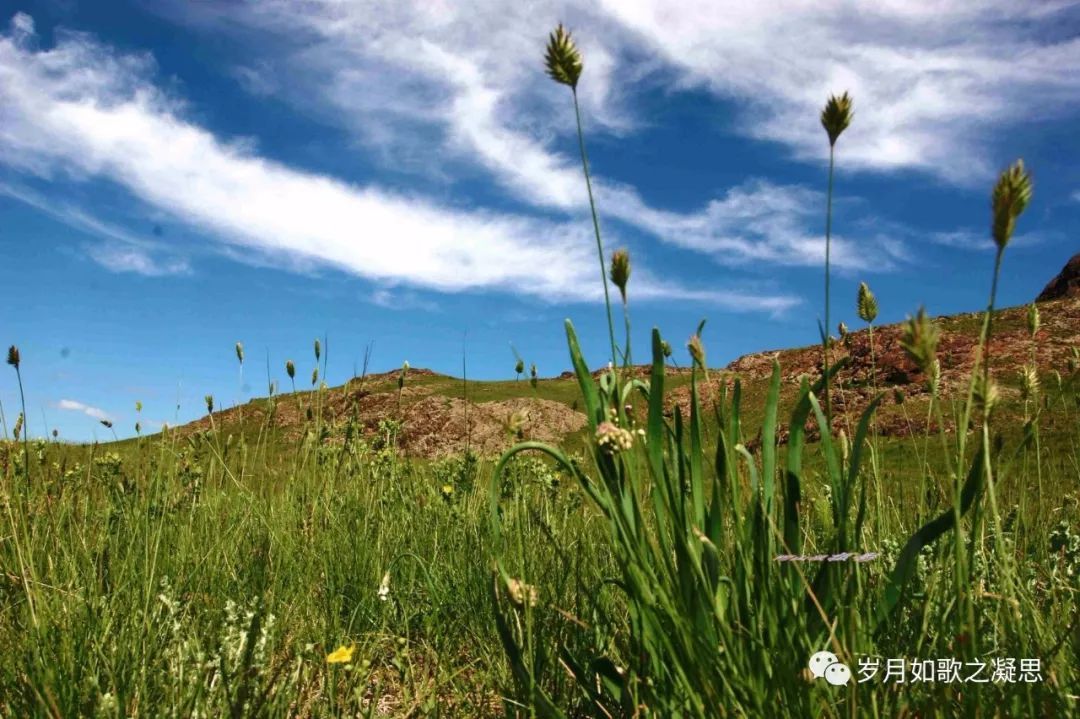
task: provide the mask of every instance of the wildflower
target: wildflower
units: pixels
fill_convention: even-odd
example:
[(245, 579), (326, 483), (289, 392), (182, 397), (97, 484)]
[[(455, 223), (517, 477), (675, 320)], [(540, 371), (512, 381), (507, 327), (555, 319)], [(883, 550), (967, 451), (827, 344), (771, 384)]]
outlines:
[(567, 85), (575, 90), (583, 68), (581, 55), (571, 37), (571, 33), (560, 23), (554, 32), (550, 34), (545, 57), (545, 64), (548, 75), (558, 83)]
[(1031, 337), (1034, 338), (1040, 327), (1040, 316), (1036, 303), (1029, 304), (1027, 315), (1027, 328)]
[(444, 500), (449, 501), (453, 496), (455, 490), (453, 486), (449, 484), (445, 484), (440, 488), (440, 492)]
[(924, 308), (920, 307), (916, 317), (909, 316), (904, 326), (901, 338), (901, 345), (905, 352), (920, 369), (926, 373), (930, 372), (934, 360), (939, 339), (939, 329), (927, 315)]
[(699, 334), (693, 334), (690, 338), (687, 344), (688, 349), (694, 363), (705, 370), (705, 351)]
[(235, 347), (236, 355), (240, 364), (243, 364), (244, 356), (243, 346), (241, 342), (236, 342)]
[(342, 645), (325, 657), (328, 664), (344, 664), (351, 663), (356, 646), (354, 645), (347, 647)]
[(535, 606), (538, 601), (538, 591), (536, 587), (511, 577), (507, 582), (507, 589), (512, 602), (520, 607), (529, 606)]
[(630, 276), (631, 268), (629, 255), (627, 249), (618, 249), (613, 254), (611, 260), (610, 278), (612, 282), (619, 289), (624, 305), (626, 302), (626, 286)]
[(209, 394), (205, 396), (205, 401), (208, 413), (212, 413), (214, 406), (214, 400), (213, 396)]
[(315, 338), (314, 343), (314, 352), (317, 363), (321, 356), (321, 345), (319, 340)]
[(1030, 176), (1024, 168), (1023, 161), (1018, 159), (1012, 166), (1002, 172), (992, 192), (992, 208), (993, 220), (992, 224), (993, 238), (999, 250), (1004, 250), (1012, 236), (1016, 220), (1026, 207), (1032, 196), (1032, 184)]
[(841, 96), (831, 95), (821, 113), (821, 123), (829, 137), (830, 145), (834, 145), (841, 134), (850, 124), (853, 114), (852, 108), (853, 102), (848, 93), (844, 92)]
[(17, 371), (19, 369), (20, 361), (20, 353), (18, 349), (15, 345), (9, 347), (7, 358), (7, 364), (14, 367)]
[(629, 450), (633, 444), (633, 434), (629, 431), (619, 427), (611, 422), (606, 421), (597, 426), (596, 436), (597, 446), (604, 452), (610, 455)]
[(286, 365), (286, 372), (290, 379), (295, 379), (295, 366), (292, 360), (287, 360)]
[(873, 323), (878, 314), (878, 306), (876, 298), (865, 282), (861, 282), (858, 290), (857, 311), (859, 316), (864, 322)]
[(378, 600), (385, 602), (389, 600), (390, 596), (390, 572), (388, 571), (384, 573), (377, 592)]

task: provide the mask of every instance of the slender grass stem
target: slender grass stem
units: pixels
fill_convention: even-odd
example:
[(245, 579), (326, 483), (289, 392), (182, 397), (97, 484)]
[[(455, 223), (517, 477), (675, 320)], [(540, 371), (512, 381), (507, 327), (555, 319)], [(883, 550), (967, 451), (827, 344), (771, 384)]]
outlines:
[(571, 88), (573, 97), (580, 151), (587, 188), (597, 248), (603, 286), (613, 366), (618, 363), (618, 354), (614, 331), (614, 327), (602, 240), (592, 187), (584, 138), (578, 98), (576, 88)]
[(823, 340), (823, 368), (825, 381), (823, 390), (824, 410), (831, 423), (832, 409), (830, 391), (829, 370), (830, 362), (829, 344), (830, 332), (830, 278), (832, 203), (833, 194), (835, 145), (830, 143), (827, 199), (825, 257), (824, 297), (825, 303)]

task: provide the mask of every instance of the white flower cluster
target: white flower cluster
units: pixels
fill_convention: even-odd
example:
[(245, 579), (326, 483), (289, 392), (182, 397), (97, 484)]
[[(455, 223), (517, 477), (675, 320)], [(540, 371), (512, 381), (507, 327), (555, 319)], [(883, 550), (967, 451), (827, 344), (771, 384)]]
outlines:
[(603, 422), (598, 427), (596, 433), (596, 439), (598, 447), (607, 454), (614, 454), (631, 449), (633, 445), (633, 433), (610, 422)]

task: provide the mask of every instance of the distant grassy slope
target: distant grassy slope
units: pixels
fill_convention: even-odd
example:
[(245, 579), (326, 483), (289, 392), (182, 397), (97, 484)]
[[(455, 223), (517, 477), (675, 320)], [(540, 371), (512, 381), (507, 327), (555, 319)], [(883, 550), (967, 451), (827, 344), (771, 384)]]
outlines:
[[(382, 419), (403, 422), (402, 446), (407, 454), (429, 457), (458, 453), (468, 444), (473, 450), (494, 455), (512, 443), (515, 414), (523, 427), (521, 436), (575, 444), (584, 421), (578, 410), (579, 388), (572, 375), (539, 379), (534, 387), (528, 379), (499, 381), (467, 381), (421, 369), (410, 369), (399, 397), (397, 371), (355, 379), (343, 386), (253, 400), (245, 405), (214, 412), (213, 424), (225, 434), (296, 436), (315, 423), (328, 442), (338, 440), (351, 419), (365, 436), (377, 436)], [(839, 387), (834, 396), (836, 426), (849, 428), (876, 392), (887, 392), (876, 423), (881, 434), (898, 438), (922, 436), (926, 427), (927, 381), (900, 348), (902, 323), (875, 327), (872, 335), (866, 328), (851, 333), (832, 348), (832, 362), (844, 360), (849, 364), (839, 373)], [(1034, 357), (1044, 388), (1053, 391), (1057, 382), (1054, 373), (1068, 375), (1075, 348), (1080, 346), (1080, 299), (1068, 298), (1039, 304), (1043, 323), (1034, 342), (1026, 333), (1027, 307), (1009, 308), (996, 313), (990, 354), (993, 373), (1003, 391), (1002, 414), (1018, 418), (1023, 410), (1018, 395), (1020, 368)], [(747, 426), (756, 426), (774, 359), (780, 363), (782, 374), (782, 417), (796, 396), (800, 376), (820, 376), (821, 347), (812, 346), (745, 355), (721, 370), (711, 370), (709, 384), (700, 379), (700, 391), (706, 402), (716, 397), (722, 382), (731, 392), (735, 377), (740, 380)], [(983, 315), (979, 312), (936, 318), (941, 334), (938, 354), (941, 361), (943, 394), (949, 400), (965, 393)], [(671, 408), (687, 406), (690, 375), (685, 369), (671, 367), (667, 384)], [(180, 428), (182, 433), (210, 429), (209, 416)], [(1049, 407), (1050, 428), (1055, 427), (1055, 405)]]

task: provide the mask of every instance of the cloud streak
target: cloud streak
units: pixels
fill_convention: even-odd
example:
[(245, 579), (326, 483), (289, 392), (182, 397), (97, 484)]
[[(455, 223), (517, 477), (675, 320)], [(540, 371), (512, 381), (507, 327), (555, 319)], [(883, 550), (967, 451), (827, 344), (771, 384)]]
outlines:
[(58, 409), (62, 410), (79, 412), (93, 419), (100, 421), (111, 421), (110, 415), (102, 409), (88, 405), (74, 400), (66, 399), (61, 399), (56, 405)]
[[(56, 47), (37, 51), (25, 34), (0, 38), (0, 145), (10, 166), (45, 179), (106, 179), (147, 203), (226, 242), (232, 248), (283, 262), (296, 261), (334, 267), (381, 283), (405, 283), (438, 291), (501, 290), (539, 296), (549, 301), (594, 299), (600, 295), (593, 280), (594, 262), (586, 230), (580, 223), (480, 209), (456, 209), (370, 185), (360, 186), (324, 175), (295, 169), (256, 154), (246, 142), (230, 142), (185, 119), (181, 102), (159, 91), (152, 81), (154, 65), (148, 56), (120, 54), (82, 34), (57, 31)], [(182, 265), (161, 268), (136, 249), (101, 248), (91, 256), (113, 269), (151, 274), (183, 269)], [(717, 294), (718, 303), (736, 310), (794, 304), (794, 297)], [(670, 283), (640, 290), (657, 297), (693, 293)]]

